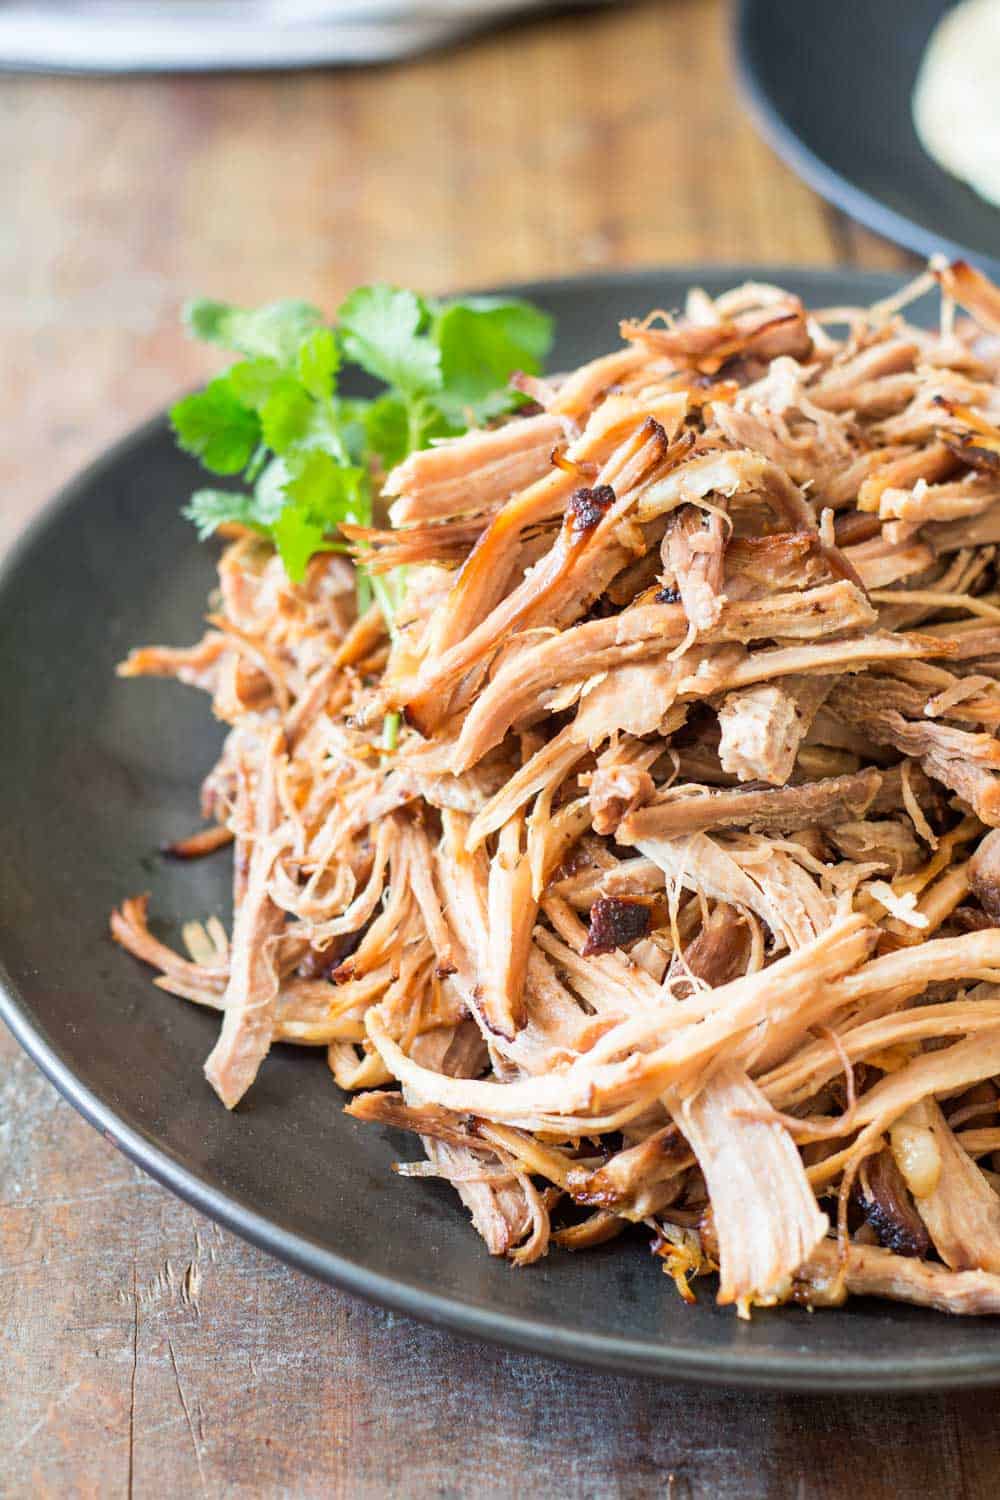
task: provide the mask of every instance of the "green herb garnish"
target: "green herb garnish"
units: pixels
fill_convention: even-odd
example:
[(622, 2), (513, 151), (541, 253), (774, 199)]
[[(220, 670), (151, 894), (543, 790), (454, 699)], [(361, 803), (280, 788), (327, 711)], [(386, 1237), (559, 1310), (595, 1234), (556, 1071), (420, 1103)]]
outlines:
[[(290, 299), (250, 310), (203, 298), (187, 305), (184, 318), (191, 334), (241, 356), (225, 373), (172, 407), (171, 420), (180, 446), (216, 475), (243, 475), (244, 490), (201, 489), (184, 510), (204, 538), (228, 521), (247, 526), (273, 542), (292, 581), (301, 581), (310, 558), (321, 550), (345, 550), (337, 534), (341, 522), (371, 525), (373, 474), (386, 471), (413, 451), (512, 409), (523, 399), (506, 384), (515, 371), (537, 372), (551, 341), (551, 319), (531, 304), (514, 299), (477, 298), (440, 303), (388, 285), (359, 287), (341, 304), (334, 327), (327, 327), (318, 308)], [(391, 629), (402, 581), (393, 574), (368, 578), (359, 568), (359, 589), (376, 598)], [(338, 378), (344, 363), (358, 366), (387, 389), (369, 399), (344, 398), (338, 391)]]
[(388, 754), (396, 750), (401, 722), (401, 714), (397, 711), (392, 711), (385, 714), (383, 721), (382, 747)]

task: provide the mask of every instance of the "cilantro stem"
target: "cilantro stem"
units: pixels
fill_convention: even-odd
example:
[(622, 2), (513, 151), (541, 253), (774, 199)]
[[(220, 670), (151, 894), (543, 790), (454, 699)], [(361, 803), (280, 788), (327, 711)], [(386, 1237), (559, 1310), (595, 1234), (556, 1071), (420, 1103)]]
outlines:
[(382, 612), (391, 641), (394, 645), (398, 638), (398, 634), (395, 623), (395, 603), (386, 578), (382, 575), (368, 573), (368, 577), (371, 588)]
[(393, 711), (386, 714), (383, 719), (382, 742), (383, 750), (390, 753), (394, 751), (397, 746), (401, 720), (400, 712)]
[(333, 396), (327, 398), (323, 404), (327, 421), (327, 438), (334, 457), (342, 466), (347, 467), (351, 465), (351, 459), (338, 427), (339, 419), (336, 400)]
[(418, 401), (407, 401), (407, 452), (411, 452), (421, 447), (422, 402)]
[(253, 484), (259, 476), (268, 458), (268, 450), (266, 444), (260, 443), (257, 448), (244, 474), (244, 479), (247, 484)]
[(367, 612), (371, 605), (373, 597), (373, 590), (370, 576), (366, 568), (358, 561), (355, 568), (356, 577), (357, 607), (359, 618)]

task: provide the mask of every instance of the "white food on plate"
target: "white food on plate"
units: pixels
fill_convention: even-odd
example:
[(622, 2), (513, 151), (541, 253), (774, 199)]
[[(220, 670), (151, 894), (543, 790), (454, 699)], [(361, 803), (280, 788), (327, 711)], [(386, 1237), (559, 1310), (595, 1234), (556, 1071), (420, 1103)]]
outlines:
[(938, 164), (973, 187), (984, 199), (1000, 207), (1000, 0), (966, 0), (945, 14), (935, 29), (923, 57), (913, 96), (913, 117), (916, 130), (924, 149)]

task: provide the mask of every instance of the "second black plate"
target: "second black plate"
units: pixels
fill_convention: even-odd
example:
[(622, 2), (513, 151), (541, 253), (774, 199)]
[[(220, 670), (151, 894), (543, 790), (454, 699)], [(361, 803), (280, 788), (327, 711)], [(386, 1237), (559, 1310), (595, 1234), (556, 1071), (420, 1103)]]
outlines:
[(737, 37), (738, 66), (759, 126), (775, 150), (821, 194), (873, 230), (926, 256), (937, 251), (970, 258), (993, 275), (1000, 275), (1000, 211), (937, 165), (922, 149), (911, 119), (911, 97), (920, 61), (934, 26), (947, 7), (941, 0), (763, 0), (740, 0)]

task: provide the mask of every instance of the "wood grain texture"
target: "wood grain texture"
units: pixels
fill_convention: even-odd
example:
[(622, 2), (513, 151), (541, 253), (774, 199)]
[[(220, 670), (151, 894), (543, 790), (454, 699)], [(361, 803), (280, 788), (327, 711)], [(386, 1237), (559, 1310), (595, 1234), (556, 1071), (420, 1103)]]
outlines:
[(399, 67), (286, 75), (105, 80), (7, 77), (0, 86), (0, 134), (5, 211), (0, 218), (0, 393), (19, 418), (0, 449), (0, 546), (79, 465), (206, 370), (204, 353), (186, 342), (177, 326), (180, 302), (194, 291), (253, 302), (293, 292), (332, 309), (350, 286), (367, 279), (398, 280), (432, 291), (618, 265), (739, 261), (826, 264), (857, 258), (876, 265), (906, 265), (906, 256), (843, 221), (775, 159), (751, 127), (730, 75), (724, 0), (662, 0), (508, 27), (479, 40)]
[[(10, 422), (0, 452), (0, 546), (78, 466), (205, 371), (204, 356), (178, 333), (178, 304), (194, 291), (252, 302), (291, 293), (331, 306), (359, 279), (393, 279), (435, 290), (619, 265), (736, 260), (909, 267), (909, 258), (834, 214), (776, 161), (751, 128), (729, 75), (723, 0), (665, 0), (511, 26), (457, 49), (375, 72), (111, 81), (7, 77), (0, 84), (0, 159), (6, 211), (0, 220), (0, 387)], [(458, 1340), (362, 1304), (292, 1272), (223, 1233), (150, 1182), (76, 1116), (4, 1034), (0, 1039), (0, 1494), (16, 1496), (491, 1496), (670, 1497), (674, 1500), (872, 1500), (884, 1496), (987, 1500), (1000, 1490), (994, 1395), (826, 1400), (691, 1390), (576, 1370)]]

